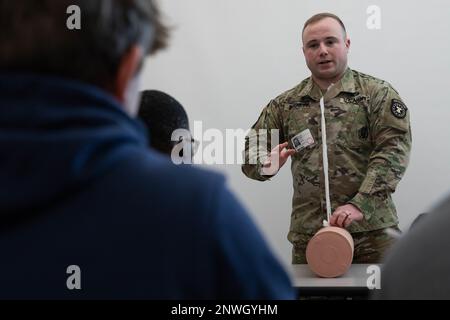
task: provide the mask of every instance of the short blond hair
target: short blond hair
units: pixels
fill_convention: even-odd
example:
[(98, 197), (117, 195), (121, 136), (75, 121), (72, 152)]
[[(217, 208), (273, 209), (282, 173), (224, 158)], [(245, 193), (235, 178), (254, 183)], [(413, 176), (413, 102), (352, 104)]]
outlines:
[(302, 30), (302, 37), (304, 32), (304, 31), (307, 26), (314, 23), (324, 19), (327, 18), (331, 18), (337, 21), (341, 26), (344, 32), (344, 37), (346, 34), (346, 29), (344, 24), (340, 18), (334, 14), (325, 12), (326, 13), (322, 13), (316, 14), (309, 18), (305, 23)]

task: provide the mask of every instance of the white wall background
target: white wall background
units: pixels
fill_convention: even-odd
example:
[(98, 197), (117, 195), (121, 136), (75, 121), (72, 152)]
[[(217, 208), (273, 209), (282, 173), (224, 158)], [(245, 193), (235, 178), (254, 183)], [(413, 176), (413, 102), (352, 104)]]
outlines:
[[(443, 0), (413, 1), (409, 0), (395, 1), (380, 0), (376, 1), (356, 0), (339, 1), (325, 0), (162, 0), (161, 5), (167, 21), (173, 28), (169, 49), (150, 59), (144, 72), (142, 89), (159, 89), (172, 95), (184, 105), (190, 117), (191, 129), (195, 121), (203, 121), (203, 131), (209, 128), (226, 129), (249, 128), (257, 119), (261, 110), (271, 98), (294, 86), (309, 75), (301, 51), (300, 32), (306, 19), (316, 13), (326, 11), (335, 13), (343, 19), (352, 42), (349, 63), (350, 67), (386, 80), (397, 89), (410, 110), (413, 135), (413, 147), (410, 165), (394, 196), (398, 211), (402, 229), (407, 229), (416, 215), (427, 210), (450, 191), (450, 2)], [(248, 179), (241, 172), (239, 165), (221, 165), (207, 166), (228, 176), (230, 186), (249, 210), (274, 250), (286, 264), (290, 263), (291, 247), (286, 238), (288, 230), (291, 210), (292, 182), (289, 162), (272, 181), (263, 183)], [(381, 10), (381, 30), (369, 30), (365, 24), (369, 16), (366, 11), (370, 5), (377, 5)]]

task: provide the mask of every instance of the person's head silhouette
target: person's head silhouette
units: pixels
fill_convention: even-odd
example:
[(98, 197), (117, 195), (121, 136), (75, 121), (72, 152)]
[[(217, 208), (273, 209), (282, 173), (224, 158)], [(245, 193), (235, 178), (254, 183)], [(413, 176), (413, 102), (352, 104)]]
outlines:
[[(146, 124), (149, 132), (149, 142), (151, 147), (167, 155), (171, 155), (175, 146), (182, 142), (187, 142), (192, 143), (192, 155), (195, 150), (195, 142), (192, 138), (189, 132), (189, 120), (186, 112), (182, 105), (173, 97), (163, 92), (156, 90), (147, 90), (142, 92), (141, 102), (138, 115), (141, 120)], [(184, 148), (180, 148), (180, 152), (183, 152)], [(176, 134), (180, 131), (180, 135)]]

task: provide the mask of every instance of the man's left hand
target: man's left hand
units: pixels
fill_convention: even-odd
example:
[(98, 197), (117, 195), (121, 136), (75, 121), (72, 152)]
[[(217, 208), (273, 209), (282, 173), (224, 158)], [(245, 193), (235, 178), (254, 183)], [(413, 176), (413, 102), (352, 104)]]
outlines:
[(351, 204), (347, 204), (337, 208), (333, 213), (330, 220), (330, 225), (339, 227), (346, 228), (354, 221), (359, 221), (363, 219), (363, 215), (362, 213), (358, 208)]

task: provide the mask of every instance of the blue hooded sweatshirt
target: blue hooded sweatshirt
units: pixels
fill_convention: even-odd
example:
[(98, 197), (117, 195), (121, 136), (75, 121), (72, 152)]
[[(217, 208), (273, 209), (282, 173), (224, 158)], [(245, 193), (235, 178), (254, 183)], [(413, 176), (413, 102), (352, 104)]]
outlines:
[(113, 97), (92, 86), (65, 79), (37, 75), (1, 74), (0, 82), (0, 299), (291, 299), (294, 295), (289, 277), (274, 256), (246, 212), (226, 187), (223, 176), (191, 167), (179, 167), (147, 148), (146, 131), (140, 123), (128, 117)]

